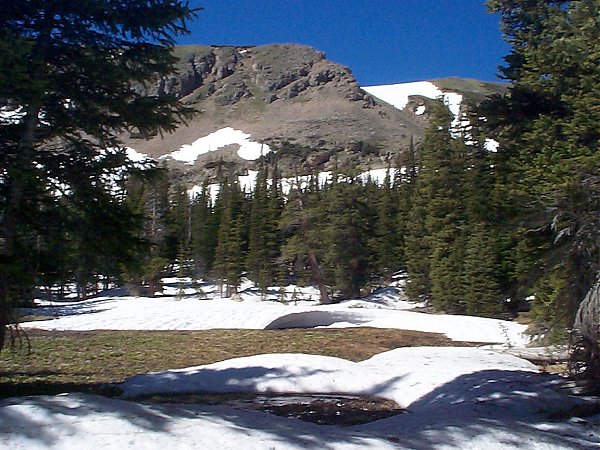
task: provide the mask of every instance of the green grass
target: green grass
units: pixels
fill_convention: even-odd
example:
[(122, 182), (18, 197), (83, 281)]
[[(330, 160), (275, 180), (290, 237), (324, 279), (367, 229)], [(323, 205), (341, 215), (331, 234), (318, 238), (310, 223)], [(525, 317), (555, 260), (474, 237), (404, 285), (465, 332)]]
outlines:
[(400, 330), (353, 328), (355, 329), (307, 330), (238, 330), (176, 331), (115, 331), (57, 332), (34, 330), (27, 331), (32, 345), (32, 353), (3, 351), (0, 355), (0, 397), (45, 394), (78, 391), (107, 394), (113, 393), (105, 384), (121, 382), (126, 378), (137, 374), (207, 364), (232, 358), (267, 353), (302, 353), (333, 356), (355, 361), (367, 359), (375, 354), (395, 348), (413, 346), (449, 346), (454, 344), (444, 335)]

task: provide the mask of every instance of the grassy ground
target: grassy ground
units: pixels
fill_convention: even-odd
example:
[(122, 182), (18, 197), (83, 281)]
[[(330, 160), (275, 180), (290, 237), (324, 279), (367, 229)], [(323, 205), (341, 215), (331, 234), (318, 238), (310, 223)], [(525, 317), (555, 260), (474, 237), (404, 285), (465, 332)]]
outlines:
[(53, 394), (62, 392), (79, 391), (110, 395), (112, 390), (105, 385), (119, 382), (135, 374), (207, 364), (231, 358), (267, 353), (303, 353), (333, 356), (355, 361), (364, 360), (378, 353), (395, 348), (414, 346), (450, 346), (455, 344), (443, 335), (401, 330), (356, 328), (352, 329), (304, 330), (218, 330), (196, 331), (121, 331), (57, 332), (34, 330), (27, 331), (32, 345), (32, 353), (3, 351), (0, 355), (0, 398), (21, 395)]

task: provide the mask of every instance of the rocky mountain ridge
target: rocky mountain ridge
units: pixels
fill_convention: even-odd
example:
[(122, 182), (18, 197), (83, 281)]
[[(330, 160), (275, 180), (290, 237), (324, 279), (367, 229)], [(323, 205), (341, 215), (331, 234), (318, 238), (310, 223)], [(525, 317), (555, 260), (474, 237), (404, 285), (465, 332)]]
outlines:
[[(426, 103), (432, 100), (421, 96), (412, 97), (404, 108), (400, 109), (377, 98), (362, 89), (348, 68), (327, 60), (324, 53), (306, 46), (291, 44), (276, 44), (256, 47), (184, 46), (174, 49), (180, 61), (177, 74), (158, 80), (155, 85), (147, 89), (148, 94), (174, 94), (184, 103), (197, 109), (199, 115), (170, 135), (154, 137), (147, 141), (132, 137), (125, 143), (137, 151), (167, 162), (169, 166), (178, 168), (191, 175), (210, 177), (215, 175), (216, 166), (226, 165), (232, 170), (241, 173), (256, 166), (256, 158), (242, 158), (238, 153), (241, 144), (237, 141), (228, 143), (214, 141), (192, 161), (180, 162), (171, 156), (175, 152), (225, 128), (237, 130), (251, 136), (251, 140), (266, 150), (276, 151), (282, 169), (306, 171), (318, 166), (326, 170), (332, 164), (331, 155), (336, 154), (336, 164), (363, 167), (378, 167), (385, 165), (390, 156), (404, 151), (412, 140), (419, 142), (427, 122)], [(480, 84), (482, 91), (490, 91), (494, 88)]]

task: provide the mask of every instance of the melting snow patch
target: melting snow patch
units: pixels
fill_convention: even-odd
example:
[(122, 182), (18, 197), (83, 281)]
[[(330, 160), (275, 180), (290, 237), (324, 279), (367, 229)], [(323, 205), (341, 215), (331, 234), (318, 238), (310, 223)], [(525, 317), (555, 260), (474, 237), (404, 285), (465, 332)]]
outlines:
[[(456, 129), (460, 124), (460, 108), (462, 101), (463, 95), (451, 92), (444, 92), (431, 82), (425, 81), (420, 82), (404, 83), (398, 84), (364, 87), (363, 89), (370, 94), (384, 101), (401, 110), (405, 108), (408, 103), (411, 96), (420, 96), (433, 99), (442, 98), (443, 102), (448, 106), (455, 119), (452, 125)], [(425, 110), (421, 112), (420, 106), (415, 113), (418, 114), (423, 114)]]
[(256, 160), (262, 155), (269, 153), (271, 150), (268, 145), (250, 141), (250, 135), (240, 130), (236, 130), (230, 127), (226, 127), (208, 135), (198, 139), (191, 144), (185, 144), (179, 150), (163, 156), (160, 159), (169, 158), (184, 162), (189, 165), (193, 165), (198, 157), (203, 154), (223, 148), (229, 145), (238, 145), (239, 149), (237, 152), (239, 157), (246, 160)]
[(125, 147), (126, 154), (129, 160), (133, 162), (147, 162), (152, 159), (147, 155), (143, 153), (138, 152), (134, 149), (129, 147)]
[(447, 104), (454, 115), (458, 115), (462, 99), (462, 95), (454, 93), (441, 91), (437, 86), (430, 82), (426, 81), (405, 83), (389, 85), (373, 86), (362, 88), (368, 93), (386, 102), (399, 109), (404, 109), (408, 103), (410, 96), (420, 96), (435, 99), (442, 97)]
[(21, 122), (21, 120), (25, 117), (26, 113), (25, 109), (21, 106), (16, 107), (12, 108), (8, 106), (0, 107), (0, 124), (5, 125), (13, 124), (17, 124)]

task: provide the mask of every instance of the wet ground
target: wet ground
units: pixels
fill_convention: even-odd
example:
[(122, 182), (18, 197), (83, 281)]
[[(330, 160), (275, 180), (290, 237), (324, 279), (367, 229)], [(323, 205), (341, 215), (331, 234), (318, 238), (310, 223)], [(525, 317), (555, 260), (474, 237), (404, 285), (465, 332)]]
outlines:
[(305, 421), (325, 425), (349, 426), (367, 423), (401, 414), (406, 411), (393, 401), (376, 397), (370, 397), (343, 395), (302, 394), (183, 394), (181, 395), (157, 395), (144, 399), (142, 401), (164, 403), (193, 403), (215, 405), (220, 405), (249, 410), (262, 411), (284, 417), (295, 418)]

